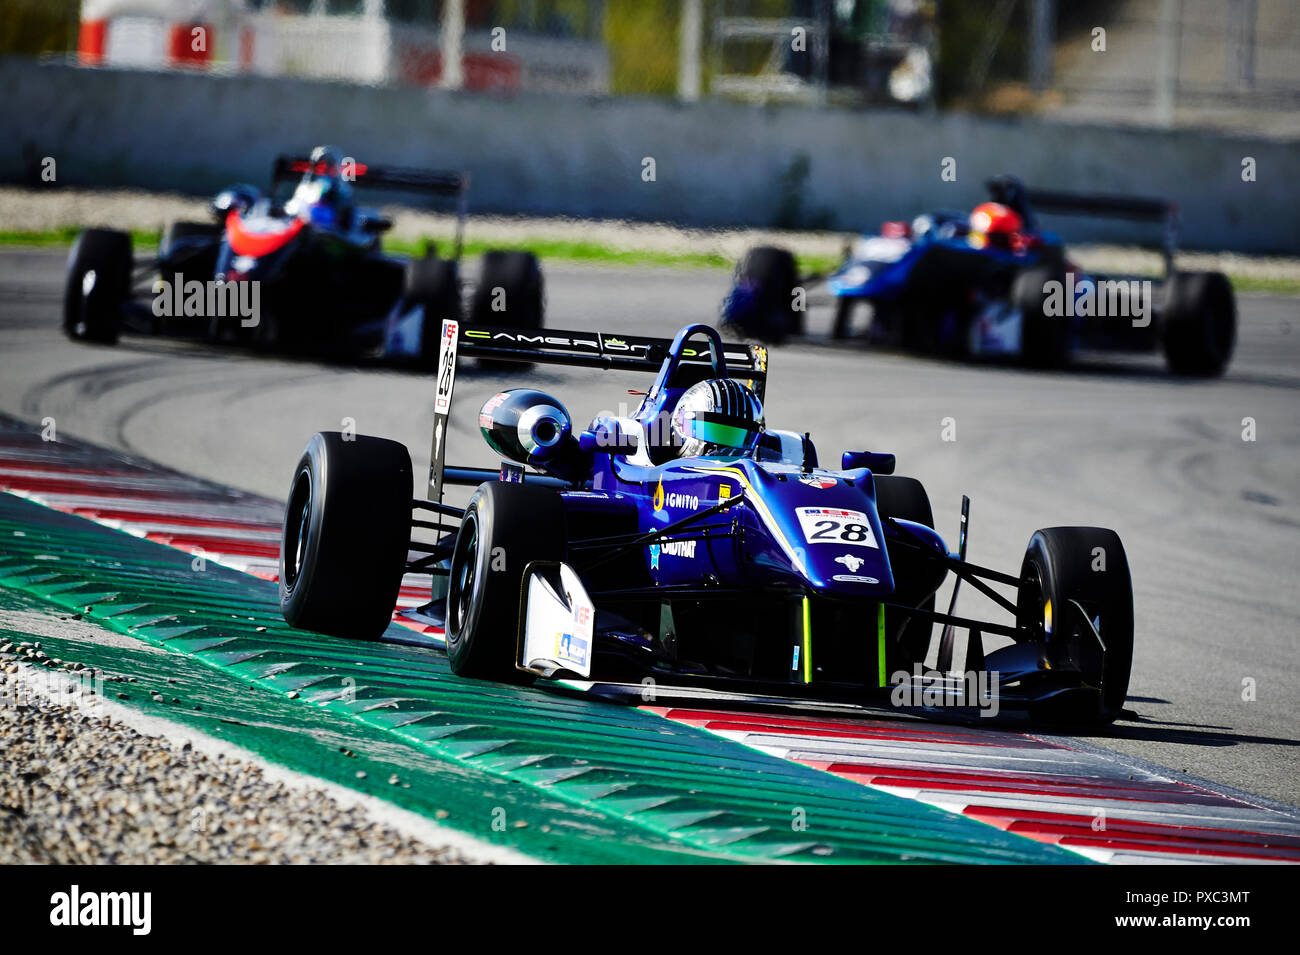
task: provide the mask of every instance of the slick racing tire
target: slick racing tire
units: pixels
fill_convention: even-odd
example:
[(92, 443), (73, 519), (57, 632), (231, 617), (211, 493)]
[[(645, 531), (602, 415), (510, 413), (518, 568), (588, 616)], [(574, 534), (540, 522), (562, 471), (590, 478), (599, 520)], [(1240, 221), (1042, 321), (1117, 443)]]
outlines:
[(541, 328), (544, 323), (544, 284), (540, 264), (536, 256), (528, 252), (492, 250), (483, 255), (479, 280), (474, 291), (471, 304), (471, 323), (477, 326), (497, 326), (529, 330)]
[(1133, 650), (1133, 602), (1130, 572), (1123, 544), (1115, 531), (1093, 527), (1055, 527), (1037, 530), (1028, 544), (1022, 565), (1017, 598), (1017, 625), (1028, 628), (1041, 647), (1052, 672), (1077, 674), (1083, 687), (1069, 690), (1030, 708), (1030, 717), (1046, 721), (1086, 724), (1108, 724), (1121, 714), (1128, 689)]
[(558, 493), (548, 489), (512, 483), (490, 482), (480, 485), (469, 502), (459, 528), (451, 561), (446, 617), (446, 648), (452, 670), (459, 675), (520, 684), (531, 683), (534, 677), (515, 668), (517, 643), (523, 620), (523, 588), (525, 567), (534, 560), (563, 561), (567, 555), (566, 529)]
[(406, 564), (411, 525), (412, 467), (407, 449), (399, 442), (359, 435), (346, 439), (338, 432), (320, 432), (311, 438), (297, 466), (286, 506), (280, 558), (280, 602), (283, 615), (292, 626), (345, 638), (378, 639), (389, 626)]
[(1050, 369), (1064, 367), (1069, 355), (1070, 319), (1067, 315), (1048, 315), (1046, 308), (1047, 294), (1044, 287), (1051, 282), (1065, 283), (1065, 274), (1059, 270), (1051, 268), (1031, 268), (1019, 273), (1012, 286), (1012, 303), (1020, 311), (1022, 324), (1021, 361), (1029, 367)]
[(1163, 349), (1170, 370), (1177, 375), (1193, 377), (1215, 377), (1223, 374), (1232, 356), (1236, 335), (1236, 308), (1233, 290), (1226, 276), (1219, 272), (1176, 272), (1168, 280), (1163, 320)]
[(436, 365), (443, 320), (457, 320), (461, 317), (460, 280), (457, 261), (438, 258), (434, 253), (407, 262), (403, 292), (406, 309), (419, 305), (423, 306), (423, 319), (421, 331), (420, 363), (427, 368)]
[[(898, 601), (932, 611), (935, 605), (934, 593), (946, 575), (941, 564), (926, 560), (907, 548), (897, 547), (888, 553), (898, 589)], [(887, 517), (910, 521), (934, 528), (932, 509), (925, 487), (916, 479), (902, 476), (875, 475), (877, 511), (883, 523)], [(892, 642), (887, 647), (887, 666), (890, 672), (908, 668), (915, 662), (924, 662), (933, 631), (932, 622), (919, 617), (910, 617), (897, 610), (886, 608), (886, 631)], [(895, 658), (894, 650), (901, 651), (901, 658)]]
[(803, 313), (794, 309), (794, 290), (798, 284), (798, 272), (794, 255), (782, 247), (754, 247), (747, 252), (736, 268), (736, 284), (750, 289), (752, 300), (749, 316), (737, 316), (737, 322), (750, 336), (772, 343), (780, 343), (786, 336), (803, 334)]
[(125, 232), (102, 229), (88, 229), (80, 233), (70, 252), (64, 293), (63, 330), (70, 339), (105, 344), (116, 343), (121, 329), (123, 308), (129, 298), (133, 260), (130, 236)]

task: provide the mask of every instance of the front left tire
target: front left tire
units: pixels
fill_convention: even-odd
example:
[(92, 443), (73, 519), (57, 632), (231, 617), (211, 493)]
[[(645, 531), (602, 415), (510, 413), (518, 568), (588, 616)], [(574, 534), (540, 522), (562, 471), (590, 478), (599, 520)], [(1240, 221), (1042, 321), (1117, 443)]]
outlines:
[(323, 432), (313, 435), (297, 464), (286, 507), (279, 566), (281, 611), (287, 622), (295, 627), (347, 638), (378, 639), (389, 626), (405, 568), (410, 537), (413, 487), (411, 459), (405, 445), (381, 438), (359, 435), (346, 438), (339, 432)]
[(103, 344), (116, 344), (121, 330), (123, 309), (130, 296), (132, 261), (131, 237), (125, 232), (103, 229), (86, 229), (78, 236), (69, 254), (64, 294), (63, 331), (70, 339)]

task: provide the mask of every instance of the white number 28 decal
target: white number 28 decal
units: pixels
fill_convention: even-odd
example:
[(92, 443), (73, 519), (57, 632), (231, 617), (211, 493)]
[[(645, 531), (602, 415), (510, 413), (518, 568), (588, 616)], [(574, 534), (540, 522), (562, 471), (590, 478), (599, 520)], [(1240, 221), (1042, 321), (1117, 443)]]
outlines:
[(878, 547), (867, 518), (863, 512), (827, 507), (799, 507), (796, 511), (804, 537), (810, 544), (829, 544), (859, 546), (874, 548)]

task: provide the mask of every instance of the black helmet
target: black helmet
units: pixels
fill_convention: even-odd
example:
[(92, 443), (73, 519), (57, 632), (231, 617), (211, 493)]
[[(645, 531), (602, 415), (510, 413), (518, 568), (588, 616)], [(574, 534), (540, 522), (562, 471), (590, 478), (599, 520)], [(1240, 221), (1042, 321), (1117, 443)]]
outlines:
[(753, 451), (765, 427), (764, 414), (761, 402), (750, 388), (733, 379), (707, 379), (692, 386), (683, 393), (671, 417), (672, 431), (675, 439), (681, 443), (681, 457), (708, 455), (746, 455)]

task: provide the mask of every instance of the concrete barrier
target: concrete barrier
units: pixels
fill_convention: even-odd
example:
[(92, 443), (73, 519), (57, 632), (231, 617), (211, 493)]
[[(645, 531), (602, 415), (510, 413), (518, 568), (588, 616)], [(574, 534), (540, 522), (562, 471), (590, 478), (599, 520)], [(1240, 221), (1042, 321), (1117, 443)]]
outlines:
[[(984, 197), (983, 179), (1008, 171), (1039, 187), (1162, 196), (1180, 203), (1185, 246), (1262, 253), (1300, 253), (1300, 150), (1297, 143), (1186, 130), (1157, 131), (968, 116), (756, 107), (718, 102), (684, 105), (664, 101), (529, 95), (510, 97), (357, 86), (293, 79), (85, 69), (0, 58), (0, 180), (22, 182), (34, 160), (55, 157), (59, 183), (95, 186), (142, 186), (202, 193), (236, 180), (265, 183), (273, 155), (331, 141), (362, 161), (469, 170), (472, 208), (502, 213), (658, 220), (699, 227), (784, 225), (858, 230), (934, 207), (970, 208)], [(1078, 241), (1131, 241), (1153, 230), (1099, 220), (1077, 220), (1061, 230)], [(944, 157), (956, 160), (956, 182), (940, 179)], [(1255, 163), (1255, 182), (1242, 181), (1242, 162), (1249, 156)], [(654, 180), (645, 181), (646, 159), (654, 161)]]

